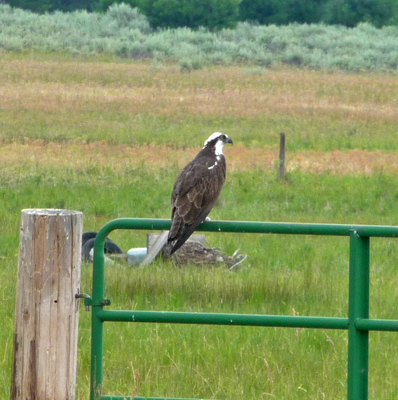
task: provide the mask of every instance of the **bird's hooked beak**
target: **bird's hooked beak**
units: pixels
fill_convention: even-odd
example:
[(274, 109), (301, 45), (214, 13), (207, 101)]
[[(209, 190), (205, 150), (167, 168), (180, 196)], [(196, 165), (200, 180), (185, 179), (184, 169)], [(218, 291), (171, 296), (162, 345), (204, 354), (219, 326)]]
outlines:
[(232, 145), (233, 145), (233, 140), (230, 138), (228, 136), (225, 142), (227, 144), (228, 143)]

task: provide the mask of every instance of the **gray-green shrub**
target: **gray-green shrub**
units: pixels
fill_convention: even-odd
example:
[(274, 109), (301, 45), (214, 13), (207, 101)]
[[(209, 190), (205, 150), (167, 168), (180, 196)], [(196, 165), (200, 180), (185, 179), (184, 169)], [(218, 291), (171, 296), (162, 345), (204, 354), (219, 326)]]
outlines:
[(125, 4), (114, 4), (104, 14), (81, 11), (70, 13), (37, 14), (0, 4), (0, 48), (12, 51), (37, 50), (86, 55), (93, 55), (101, 53), (136, 59), (149, 59), (158, 62), (175, 62), (186, 67), (198, 68), (206, 65), (221, 64), (225, 65), (238, 64), (269, 66), (284, 64), (316, 69), (340, 69), (350, 71), (366, 70), (373, 71), (396, 71), (398, 64), (398, 27), (390, 26), (379, 29), (367, 23), (360, 24), (354, 28), (348, 28), (340, 25), (330, 26), (322, 24), (292, 24), (284, 26), (262, 26), (244, 22), (239, 23), (235, 29), (224, 29), (213, 33), (204, 27), (194, 30), (186, 28), (152, 30), (146, 17), (137, 10)]

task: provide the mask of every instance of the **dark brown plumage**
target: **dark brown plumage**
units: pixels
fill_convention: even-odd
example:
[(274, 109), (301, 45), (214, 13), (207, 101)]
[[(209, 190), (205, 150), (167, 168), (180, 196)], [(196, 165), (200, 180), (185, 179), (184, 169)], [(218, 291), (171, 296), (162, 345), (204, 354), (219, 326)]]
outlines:
[(194, 231), (206, 218), (214, 206), (221, 192), (225, 181), (226, 171), (226, 161), (222, 152), (223, 148), (226, 143), (234, 143), (227, 135), (218, 132), (211, 135), (207, 140), (204, 147), (191, 162), (186, 165), (176, 179), (172, 193), (172, 211), (171, 218), (172, 222), (164, 252), (165, 255), (170, 255), (180, 248)]

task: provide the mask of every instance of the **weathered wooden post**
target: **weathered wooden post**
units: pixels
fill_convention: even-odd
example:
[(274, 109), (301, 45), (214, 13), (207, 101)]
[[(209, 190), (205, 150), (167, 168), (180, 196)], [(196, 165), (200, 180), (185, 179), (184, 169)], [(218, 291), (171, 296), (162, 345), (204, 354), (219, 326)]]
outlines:
[(279, 161), (279, 179), (283, 179), (285, 175), (285, 158), (286, 154), (285, 149), (286, 142), (285, 133), (281, 133), (280, 136), (280, 142)]
[(14, 341), (14, 355), (11, 394), (11, 400), (74, 400), (75, 394), (79, 301), (75, 299), (75, 294), (79, 292), (80, 284), (81, 244), (83, 217), (81, 212), (53, 209), (22, 209), (22, 216), (20, 236), (19, 264)]

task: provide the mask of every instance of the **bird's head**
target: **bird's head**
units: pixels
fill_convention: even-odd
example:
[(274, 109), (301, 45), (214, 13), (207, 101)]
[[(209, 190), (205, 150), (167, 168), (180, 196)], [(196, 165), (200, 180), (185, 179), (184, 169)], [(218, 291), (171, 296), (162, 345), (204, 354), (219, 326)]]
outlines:
[(215, 150), (215, 154), (218, 155), (223, 154), (223, 149), (224, 145), (228, 143), (233, 144), (233, 143), (232, 139), (228, 137), (228, 135), (219, 132), (215, 132), (206, 140), (204, 144), (204, 148), (209, 147), (213, 147)]

